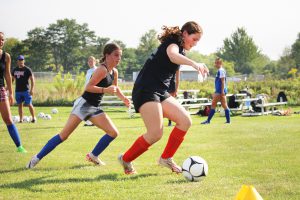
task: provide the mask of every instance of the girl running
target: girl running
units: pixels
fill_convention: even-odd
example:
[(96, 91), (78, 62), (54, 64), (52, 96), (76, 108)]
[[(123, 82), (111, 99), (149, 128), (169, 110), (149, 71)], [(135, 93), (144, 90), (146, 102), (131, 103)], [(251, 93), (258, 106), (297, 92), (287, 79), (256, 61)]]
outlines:
[(58, 145), (67, 139), (73, 131), (74, 131), (81, 121), (85, 120), (89, 120), (96, 126), (106, 132), (106, 133), (98, 142), (92, 152), (88, 153), (86, 157), (88, 161), (92, 162), (97, 165), (105, 165), (98, 157), (114, 139), (118, 136), (119, 132), (111, 120), (99, 106), (103, 97), (104, 93), (115, 94), (122, 100), (126, 106), (130, 106), (130, 100), (124, 96), (120, 89), (117, 87), (118, 73), (116, 67), (121, 60), (122, 52), (121, 48), (117, 45), (113, 43), (109, 43), (104, 47), (103, 54), (102, 63), (94, 72), (89, 82), (86, 86), (83, 95), (76, 100), (74, 104), (73, 109), (65, 126), (61, 132), (48, 141), (48, 142), (38, 154), (32, 157), (26, 168), (32, 168), (44, 157), (49, 153)]
[(184, 24), (180, 30), (179, 27), (169, 27), (163, 26), (163, 33), (158, 38), (161, 43), (157, 50), (150, 55), (139, 74), (135, 83), (132, 94), (133, 101), (136, 112), (140, 112), (141, 116), (144, 121), (147, 130), (144, 134), (140, 136), (126, 152), (118, 157), (120, 163), (123, 167), (126, 174), (135, 174), (136, 172), (131, 162), (148, 150), (149, 147), (159, 140), (160, 140), (163, 134), (163, 116), (177, 123), (170, 135), (166, 146), (158, 162), (161, 165), (170, 169), (174, 172), (179, 173), (183, 170), (173, 160), (173, 156), (183, 141), (184, 137), (191, 125), (191, 119), (189, 114), (177, 100), (168, 93), (171, 79), (179, 68), (179, 65), (190, 65), (202, 74), (209, 73), (205, 65), (196, 62), (186, 57), (184, 51), (189, 50), (197, 44), (202, 35), (202, 28), (196, 23), (191, 21)]

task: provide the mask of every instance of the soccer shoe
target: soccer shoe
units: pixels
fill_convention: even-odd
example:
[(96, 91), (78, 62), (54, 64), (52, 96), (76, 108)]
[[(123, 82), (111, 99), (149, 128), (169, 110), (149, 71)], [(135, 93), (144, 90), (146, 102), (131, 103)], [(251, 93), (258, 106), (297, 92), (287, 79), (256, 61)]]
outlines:
[(36, 155), (32, 157), (32, 158), (26, 166), (26, 168), (30, 169), (35, 167), (38, 163), (40, 161), (39, 157), (38, 159)]
[(32, 117), (31, 123), (36, 123), (37, 120), (35, 116), (33, 119)]
[(98, 157), (93, 155), (92, 153), (88, 153), (86, 156), (86, 160), (95, 164), (96, 165), (103, 165), (101, 166), (106, 165), (103, 161), (101, 161)]
[(182, 168), (175, 163), (173, 159), (174, 158), (171, 158), (163, 159), (161, 156), (158, 161), (158, 164), (162, 166), (166, 167), (172, 170), (172, 172), (174, 172), (178, 174), (178, 173), (182, 173)]
[(17, 149), (17, 152), (22, 153), (27, 153), (26, 149), (21, 145), (21, 147), (20, 145)]
[(206, 120), (206, 121), (200, 123), (203, 124), (210, 124), (210, 122)]
[(129, 175), (134, 174), (136, 174), (137, 173), (133, 166), (131, 162), (126, 162), (123, 160), (123, 156), (121, 153), (118, 157), (118, 159), (119, 163), (123, 166), (125, 174)]

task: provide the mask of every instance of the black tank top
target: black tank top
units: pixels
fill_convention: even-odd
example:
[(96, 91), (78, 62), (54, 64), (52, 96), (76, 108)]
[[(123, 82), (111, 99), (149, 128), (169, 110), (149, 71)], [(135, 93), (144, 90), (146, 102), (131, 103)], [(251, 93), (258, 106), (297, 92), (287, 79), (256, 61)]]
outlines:
[[(89, 104), (94, 106), (97, 107), (100, 105), (103, 95), (103, 93), (93, 93), (85, 91), (82, 96)], [(101, 87), (107, 87), (111, 85), (112, 85), (114, 78), (114, 70), (112, 70), (112, 74), (109, 73), (107, 69), (107, 74), (105, 78), (100, 81), (96, 86)], [(106, 69), (108, 68), (105, 65)]]
[(179, 69), (179, 65), (171, 62), (168, 56), (166, 51), (168, 46), (173, 43), (179, 45), (179, 54), (185, 55), (183, 49), (183, 48), (180, 44), (180, 42), (173, 39), (169, 39), (164, 42), (158, 47), (156, 51), (152, 53), (145, 63), (136, 80), (134, 86), (134, 90), (140, 91), (143, 90), (153, 91), (164, 92), (169, 90), (171, 80), (175, 75), (176, 71)]
[(6, 53), (3, 51), (2, 50), (2, 55), (0, 59), (0, 87), (5, 87), (5, 85), (4, 78), (6, 65), (5, 61), (5, 57)]

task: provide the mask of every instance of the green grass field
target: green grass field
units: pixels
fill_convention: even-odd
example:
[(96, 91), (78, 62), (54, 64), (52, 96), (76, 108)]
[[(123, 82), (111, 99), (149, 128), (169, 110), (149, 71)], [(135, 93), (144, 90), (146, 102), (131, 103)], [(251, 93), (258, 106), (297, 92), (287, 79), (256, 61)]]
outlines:
[[(207, 160), (209, 167), (208, 176), (201, 182), (188, 182), (180, 175), (172, 174), (168, 169), (159, 167), (156, 162), (164, 148), (170, 132), (172, 128), (164, 127), (164, 137), (134, 162), (138, 174), (132, 176), (124, 175), (122, 169), (117, 160), (117, 155), (127, 149), (139, 135), (145, 131), (142, 120), (138, 115), (133, 119), (129, 119), (127, 113), (118, 109), (107, 109), (108, 114), (119, 129), (121, 134), (106, 150), (101, 156), (102, 160), (106, 162), (106, 166), (95, 166), (85, 161), (85, 154), (91, 151), (104, 132), (94, 127), (84, 127), (82, 123), (68, 140), (63, 143), (47, 156), (32, 170), (25, 169), (26, 164), (34, 154), (38, 152), (50, 138), (59, 132), (64, 125), (72, 107), (58, 107), (59, 113), (53, 116), (51, 121), (40, 120), (35, 124), (17, 124), (24, 146), (28, 151), (27, 155), (15, 152), (16, 149), (8, 133), (5, 125), (1, 121), (0, 128), (0, 175), (0, 199), (114, 199), (161, 199), (233, 200), (243, 184), (253, 185), (264, 199), (275, 200), (300, 200), (300, 115), (294, 115), (286, 117), (273, 116), (245, 117), (238, 116), (232, 117), (232, 124), (228, 125), (224, 124), (225, 119), (217, 114), (210, 125), (198, 125), (205, 117), (193, 116), (193, 124), (181, 147), (175, 156), (176, 163), (182, 163), (189, 155), (199, 155)], [(37, 107), (36, 112), (51, 113), (51, 107)], [(16, 107), (13, 107), (13, 115), (17, 114)]]

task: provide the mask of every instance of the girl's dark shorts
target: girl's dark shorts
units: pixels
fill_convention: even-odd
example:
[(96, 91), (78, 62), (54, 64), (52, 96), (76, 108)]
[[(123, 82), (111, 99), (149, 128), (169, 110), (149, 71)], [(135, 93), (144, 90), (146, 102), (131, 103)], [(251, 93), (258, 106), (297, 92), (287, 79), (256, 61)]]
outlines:
[(149, 102), (162, 102), (166, 99), (170, 97), (170, 94), (166, 91), (157, 91), (139, 90), (133, 90), (132, 97), (133, 102), (135, 110), (138, 114), (140, 108), (144, 103)]

